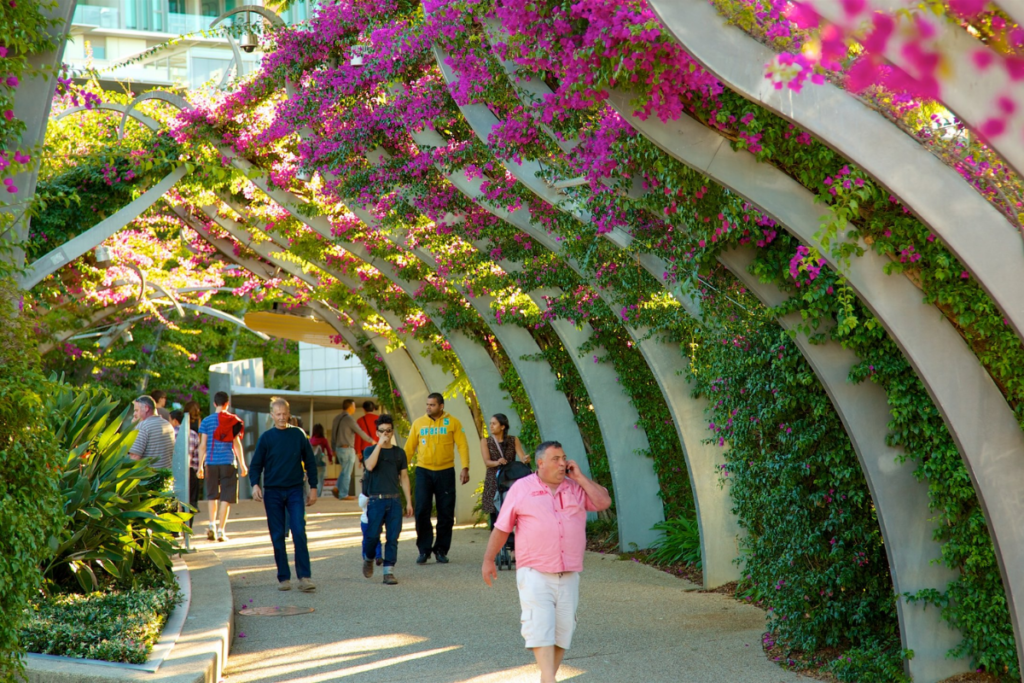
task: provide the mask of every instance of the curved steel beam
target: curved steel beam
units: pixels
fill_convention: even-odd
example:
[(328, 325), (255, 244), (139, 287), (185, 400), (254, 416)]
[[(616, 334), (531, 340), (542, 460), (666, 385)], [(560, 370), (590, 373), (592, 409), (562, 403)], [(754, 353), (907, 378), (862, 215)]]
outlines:
[[(489, 414), (502, 413), (510, 416), (510, 427), (517, 431), (521, 428), (521, 422), (513, 406), (500, 388), (501, 376), (491, 358), (483, 347), (459, 330), (450, 330), (445, 333), (476, 394), (483, 411)], [(322, 230), (325, 226), (318, 222), (311, 226), (306, 223), (307, 218), (297, 211), (294, 215), (330, 242), (341, 242), (346, 251), (365, 263), (372, 266), (405, 292), (412, 300), (417, 289), (414, 284), (398, 276), (395, 267), (385, 260), (374, 257), (364, 245), (334, 235), (328, 230), (325, 235)], [(314, 258), (306, 258), (310, 263), (339, 280), (344, 281), (351, 290), (360, 290), (362, 286), (327, 263)], [(289, 247), (288, 240), (276, 232), (259, 229), (279, 246), (285, 249)], [(244, 215), (242, 207), (222, 196), (221, 200), (240, 215)], [(436, 306), (426, 312), (436, 315)]]
[[(942, 589), (959, 576), (959, 572), (942, 565), (941, 545), (933, 539), (936, 526), (930, 506), (927, 482), (915, 478), (913, 464), (899, 462), (903, 450), (887, 445), (887, 430), (878, 428), (891, 420), (886, 392), (872, 381), (849, 382), (850, 371), (861, 359), (837, 342), (812, 343), (804, 333), (797, 333), (794, 340), (828, 394), (849, 436), (863, 471), (875, 506), (892, 579), (903, 648), (914, 651), (913, 658), (903, 660), (907, 674), (920, 683), (933, 683), (970, 670), (969, 657), (950, 659), (946, 654), (961, 642), (962, 634), (943, 620), (940, 611), (920, 603), (909, 603), (905, 596), (926, 589)], [(752, 249), (745, 247), (723, 253), (720, 260), (768, 307), (778, 306), (791, 298), (774, 285), (761, 282), (749, 269), (757, 254)], [(798, 332), (803, 319), (798, 312), (777, 319), (785, 329)]]
[[(418, 410), (425, 403), (428, 392), (421, 376), (405, 348), (389, 350), (387, 340), (372, 332), (367, 332), (368, 339), (384, 363), (398, 387), (407, 415), (412, 415), (414, 409)], [(229, 260), (236, 263), (263, 281), (275, 276), (264, 264), (235, 255), (232, 244), (214, 237), (201, 225), (179, 207), (174, 208), (180, 219), (217, 249)], [(360, 347), (359, 341), (354, 334), (339, 318), (339, 313), (323, 302), (311, 301), (310, 306), (343, 337), (352, 349)], [(279, 285), (279, 289), (294, 296), (298, 293), (292, 288)]]
[(137, 105), (145, 101), (153, 100), (160, 101), (170, 104), (182, 111), (192, 109), (192, 105), (181, 96), (170, 92), (153, 90), (139, 95), (132, 100), (123, 111), (122, 120), (118, 129), (118, 137), (123, 139), (125, 124), (127, 119), (132, 113)]
[(113, 102), (101, 102), (90, 108), (82, 106), (68, 108), (53, 118), (55, 121), (60, 120), (70, 115), (85, 112), (94, 112), (98, 110), (104, 110), (120, 112), (123, 115), (127, 114), (149, 128), (153, 131), (159, 130), (162, 126), (160, 122), (134, 109), (129, 111), (128, 106)]
[(254, 13), (260, 15), (276, 28), (284, 27), (286, 24), (280, 16), (268, 9), (260, 5), (243, 5), (227, 11), (219, 16), (210, 24), (210, 28), (214, 28), (222, 21), (234, 15), (242, 13)]
[[(13, 117), (25, 124), (17, 147), (25, 151), (42, 150), (57, 82), (57, 78), (77, 0), (59, 0), (41, 7), (41, 12), (47, 20), (54, 20), (51, 24), (43, 23), (42, 29), (50, 38), (49, 47), (41, 52), (22, 55), (27, 62), (26, 74), (34, 74), (24, 79), (13, 93)], [(40, 163), (39, 155), (35, 155), (35, 160), (26, 170), (13, 176), (13, 181), (19, 190), (21, 213), (15, 216), (12, 207), (3, 208), (3, 212), (13, 214), (13, 223), (6, 229), (0, 231), (0, 238), (8, 237), (8, 231), (12, 229), (16, 237), (8, 241), (18, 244), (27, 238), (30, 219), (27, 209), (31, 204), (37, 186)], [(15, 247), (8, 256), (2, 257), (17, 267), (23, 266), (24, 252), (20, 247)]]
[[(567, 350), (584, 382), (598, 418), (613, 480), (620, 545), (624, 551), (634, 545), (638, 548), (648, 548), (656, 541), (658, 534), (651, 528), (665, 517), (659, 494), (660, 488), (651, 460), (639, 453), (650, 448), (645, 433), (640, 429), (621, 429), (622, 424), (639, 424), (639, 416), (623, 390), (613, 367), (606, 364), (583, 362), (576, 349), (581, 341), (579, 330), (565, 320), (550, 320), (551, 325)], [(491, 214), (508, 222), (556, 253), (560, 250), (552, 238), (534, 226), (528, 210), (522, 207), (513, 213), (492, 207), (485, 201), (480, 179), (469, 180), (458, 171), (445, 175), (460, 191)], [(417, 145), (432, 145), (434, 131), (423, 131), (412, 134)], [(616, 417), (616, 425), (609, 424), (612, 416)]]
[[(440, 393), (455, 381), (455, 376), (429, 359), (429, 350), (411, 334), (400, 334), (396, 331), (403, 325), (397, 316), (385, 310), (367, 297), (364, 302), (386, 321), (403, 341), (427, 386)], [(246, 228), (230, 218), (220, 217), (214, 207), (202, 207), (203, 211), (242, 244), (246, 244), (263, 258), (315, 287), (319, 283), (294, 264), (274, 256), (265, 244), (251, 243), (251, 235)], [(447, 402), (445, 407), (462, 423), (468, 439), (472, 445), (479, 443), (481, 437), (468, 402), (464, 399)], [(471, 496), (457, 497), (457, 518), (463, 522), (473, 519), (473, 501)], [(475, 483), (483, 480), (485, 468), (481, 459), (471, 452), (466, 454), (469, 460), (471, 480)], [(350, 287), (355, 284), (348, 276), (340, 275), (340, 281)], [(488, 364), (497, 376), (493, 363), (488, 358)]]
[[(1013, 625), (1019, 658), (1024, 661), (1020, 627), (1024, 616), (1024, 527), (1018, 521), (1024, 517), (1024, 499), (1018, 493), (1024, 489), (1024, 435), (1000, 390), (952, 325), (935, 307), (922, 302), (919, 290), (906, 278), (885, 276), (884, 269), (887, 259), (866, 247), (862, 256), (855, 258), (845, 272), (848, 282), (887, 330), (929, 391), (961, 453), (984, 512), (996, 550)], [(752, 154), (733, 151), (724, 138), (688, 116), (667, 124), (651, 118), (643, 122), (632, 113), (629, 94), (612, 90), (609, 101), (635, 129), (678, 160), (742, 196), (804, 242), (816, 246), (834, 269), (838, 265), (815, 238), (823, 211), (811, 193), (774, 167), (758, 163)]]
[(111, 216), (33, 262), (26, 273), (18, 282), (23, 289), (30, 289), (53, 272), (99, 245), (137, 217), (157, 201), (185, 175), (187, 169), (182, 164), (140, 196)]
[[(318, 282), (293, 263), (275, 257), (265, 245), (252, 243), (250, 234), (233, 220), (218, 216), (216, 210), (209, 207), (203, 207), (203, 211), (223, 228), (266, 260), (313, 286), (317, 286)], [(427, 386), (441, 392), (456, 380), (453, 375), (431, 361), (423, 344), (410, 335), (398, 335), (409, 351), (409, 355)], [(461, 422), (471, 444), (478, 443), (481, 438), (467, 400), (456, 400), (446, 404), (446, 408)], [(474, 501), (470, 495), (457, 496), (456, 511), (457, 519), (464, 523), (473, 519)], [(472, 481), (483, 481), (483, 462), (472, 453), (467, 453)], [(402, 323), (392, 314), (378, 307), (368, 299), (367, 304), (383, 317), (395, 331)], [(413, 407), (414, 412), (410, 412), (410, 418), (419, 412)]]
[(862, 101), (831, 83), (806, 87), (798, 93), (776, 89), (763, 75), (763, 65), (772, 60), (776, 53), (735, 26), (726, 24), (713, 6), (701, 0), (650, 0), (649, 4), (675, 39), (713, 74), (736, 92), (805, 129), (866, 171), (908, 207), (943, 240), (1004, 313), (1020, 338), (1024, 333), (1024, 279), (1019, 274), (1024, 263), (1021, 233), (1006, 220), (1005, 216), (949, 166)]
[[(975, 67), (974, 55), (980, 50), (990, 50), (958, 24), (945, 17), (930, 22), (934, 37), (929, 39), (941, 55), (943, 67), (934, 71), (940, 87), (938, 99), (976, 131), (983, 130), (984, 125), (995, 113), (996, 104), (1005, 93), (1015, 93), (1011, 102), (1014, 106), (1007, 115), (1006, 131), (997, 136), (987, 136), (987, 143), (996, 151), (1020, 174), (1024, 171), (1024, 116), (1018, 103), (1021, 90), (1014, 75), (1001, 65), (986, 69)], [(913, 17), (896, 16), (896, 27), (882, 52), (886, 60), (912, 74), (920, 73), (914, 60), (922, 48), (911, 42), (914, 38), (900, 30), (900, 21), (913, 22)], [(846, 7), (841, 0), (813, 0), (810, 6), (827, 21), (840, 26), (849, 26)], [(904, 3), (892, 0), (871, 0), (866, 3), (864, 17), (876, 11), (892, 15), (907, 8)]]
[[(577, 461), (584, 473), (590, 476), (589, 464), (583, 439), (570, 406), (564, 394), (556, 389), (557, 378), (548, 363), (542, 360), (527, 360), (541, 357), (542, 351), (528, 330), (516, 325), (499, 323), (495, 320), (491, 306), (492, 296), (471, 295), (464, 287), (450, 282), (474, 308), (489, 327), (511, 360), (530, 401), (542, 440), (555, 440), (561, 442), (567, 452), (583, 454)], [(438, 265), (435, 256), (422, 247), (406, 247), (426, 265), (436, 272)]]

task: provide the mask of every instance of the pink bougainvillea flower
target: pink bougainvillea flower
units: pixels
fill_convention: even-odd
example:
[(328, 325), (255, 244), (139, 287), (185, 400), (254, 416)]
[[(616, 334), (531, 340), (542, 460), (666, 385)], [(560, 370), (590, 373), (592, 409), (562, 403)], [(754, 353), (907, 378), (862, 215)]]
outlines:
[(974, 17), (983, 11), (987, 3), (987, 0), (949, 0), (949, 5), (953, 12), (964, 17)]
[(6, 78), (5, 82), (8, 87), (15, 88), (19, 86), (19, 81), (17, 77), (12, 75)]
[(1004, 120), (994, 118), (990, 118), (983, 123), (980, 129), (982, 135), (988, 138), (998, 137), (1004, 133), (1006, 129), (1006, 124)]
[(849, 90), (854, 93), (859, 93), (876, 83), (880, 74), (878, 66), (868, 57), (859, 57), (848, 69), (846, 75), (846, 85)]
[(895, 21), (891, 16), (879, 13), (874, 15), (873, 20), (873, 28), (865, 38), (862, 43), (867, 52), (875, 54), (882, 54), (895, 29)]
[(864, 11), (866, 4), (866, 0), (842, 0), (842, 4), (845, 12), (848, 18), (856, 17)]
[(808, 29), (817, 27), (820, 22), (820, 17), (810, 4), (801, 2), (792, 2), (785, 12), (785, 16), (799, 29)]
[(978, 49), (971, 54), (971, 58), (977, 68), (981, 71), (985, 70), (994, 62), (995, 58), (994, 54), (989, 49)]

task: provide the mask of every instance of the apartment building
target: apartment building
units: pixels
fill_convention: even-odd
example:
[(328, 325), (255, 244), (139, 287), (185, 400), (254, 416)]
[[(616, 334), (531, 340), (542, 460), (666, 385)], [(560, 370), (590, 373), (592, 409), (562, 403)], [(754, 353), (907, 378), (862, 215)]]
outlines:
[[(101, 72), (101, 82), (106, 88), (117, 89), (129, 85), (135, 93), (154, 88), (177, 86), (198, 89), (211, 82), (216, 85), (235, 62), (227, 39), (217, 35), (203, 35), (218, 16), (243, 4), (262, 4), (231, 0), (88, 0), (77, 4), (63, 61), (76, 68), (92, 67)], [(315, 0), (299, 0), (279, 15), (289, 24), (309, 19)], [(258, 49), (251, 53), (242, 53), (243, 69), (248, 72), (258, 65), (260, 54)], [(244, 15), (237, 15), (223, 23), (247, 21)]]

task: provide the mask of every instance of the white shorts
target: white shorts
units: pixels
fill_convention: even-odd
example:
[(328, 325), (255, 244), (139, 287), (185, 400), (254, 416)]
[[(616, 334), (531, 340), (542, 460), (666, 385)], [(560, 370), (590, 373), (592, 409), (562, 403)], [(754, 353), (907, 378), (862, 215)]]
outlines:
[(544, 573), (528, 567), (517, 568), (517, 584), (521, 605), (521, 633), (525, 640), (525, 647), (529, 649), (555, 645), (567, 651), (570, 647), (576, 624), (576, 615), (579, 598), (579, 572), (566, 572), (559, 574)]

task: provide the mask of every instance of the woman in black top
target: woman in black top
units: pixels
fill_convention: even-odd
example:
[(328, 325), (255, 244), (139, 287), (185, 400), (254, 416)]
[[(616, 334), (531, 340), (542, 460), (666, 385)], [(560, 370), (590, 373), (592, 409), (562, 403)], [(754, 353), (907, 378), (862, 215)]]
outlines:
[(497, 516), (494, 504), (494, 497), (497, 490), (496, 474), (499, 467), (503, 466), (517, 458), (522, 462), (529, 465), (529, 458), (525, 453), (519, 439), (508, 434), (509, 428), (509, 423), (506, 415), (500, 413), (492, 416), (489, 422), (490, 437), (481, 440), (481, 451), (483, 460), (487, 468), (484, 483), (482, 498), (482, 510), (490, 515), (490, 525), (492, 529)]

